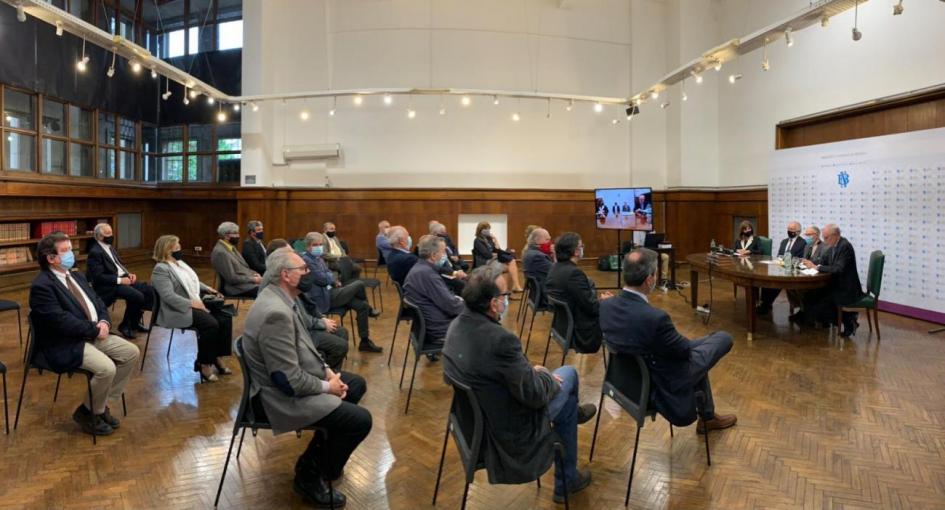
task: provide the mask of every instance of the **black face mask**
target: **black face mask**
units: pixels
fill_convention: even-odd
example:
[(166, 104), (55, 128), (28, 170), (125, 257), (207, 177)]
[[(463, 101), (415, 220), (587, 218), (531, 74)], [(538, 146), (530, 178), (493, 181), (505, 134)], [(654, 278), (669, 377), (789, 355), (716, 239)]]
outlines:
[(103, 242), (109, 245), (112, 245), (114, 240), (114, 236), (107, 236), (102, 238)]
[(798, 233), (796, 232), (789, 231), (787, 232), (788, 238), (793, 238), (797, 237)]
[(742, 236), (745, 237), (751, 237), (753, 233), (753, 230), (746, 230), (742, 232)]
[(306, 293), (313, 288), (315, 284), (314, 274), (310, 272), (301, 277), (297, 285), (297, 289), (302, 293)]
[(334, 238), (336, 234), (336, 232), (334, 231), (329, 231), (325, 233), (326, 236), (330, 238)]
[(264, 240), (264, 232), (255, 232), (254, 235), (255, 238), (261, 241)]
[(235, 246), (238, 244), (239, 240), (239, 238), (237, 237), (228, 237), (227, 240), (231, 245)]
[(178, 250), (171, 252), (171, 255), (174, 259), (179, 261), (182, 260), (183, 252), (182, 250)]

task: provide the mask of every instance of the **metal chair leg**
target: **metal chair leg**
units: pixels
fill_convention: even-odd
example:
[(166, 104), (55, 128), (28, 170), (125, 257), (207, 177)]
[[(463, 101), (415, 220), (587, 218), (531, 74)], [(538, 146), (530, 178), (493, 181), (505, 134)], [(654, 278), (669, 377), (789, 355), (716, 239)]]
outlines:
[[(93, 392), (92, 394), (91, 381), (92, 377), (88, 375), (87, 380), (87, 384), (89, 397), (90, 407), (90, 413), (94, 422), (95, 410)], [(93, 445), (97, 445), (97, 437), (95, 433), (94, 424), (91, 428), (92, 432), (92, 437)]]
[(152, 329), (153, 331), (153, 326), (149, 328), (144, 349), (142, 353), (141, 364), (139, 371), (143, 371), (143, 367), (144, 367), (151, 335)]
[(399, 385), (399, 390), (402, 390), (402, 385), (405, 373), (406, 367), (406, 361), (407, 361), (411, 345), (411, 343), (408, 339), (408, 343), (405, 349), (404, 359), (402, 366), (402, 372)]
[(467, 499), (469, 487), (469, 483), (468, 480), (465, 484), (462, 501), (461, 506), (461, 510), (465, 510), (466, 506)]
[(533, 327), (537, 313), (534, 309), (532, 312), (532, 317), (528, 329), (528, 335), (527, 333), (525, 352), (527, 353), (528, 348), (530, 344), (530, 339), (533, 329)]
[(127, 417), (127, 409), (124, 391), (121, 395), (122, 400), (123, 412), (123, 416)]
[(639, 440), (640, 432), (642, 428), (638, 424), (637, 428), (635, 441), (634, 446), (634, 450), (630, 470), (628, 485), (625, 500), (625, 506), (628, 506), (630, 496), (634, 472), (638, 449)]
[(521, 320), (519, 320), (519, 321), (520, 330), (518, 335), (520, 342), (523, 337), (524, 332), (525, 328), (525, 325), (528, 313), (528, 309), (524, 304), (521, 306), (525, 307), (525, 311), (523, 312), (523, 316)]
[(18, 307), (17, 312), (17, 317), (18, 317), (17, 321), (19, 337), (19, 345), (22, 346), (23, 344), (22, 327), (20, 310)]
[(602, 392), (598, 406), (598, 410), (593, 434), (592, 439), (589, 458), (589, 462), (593, 460), (593, 457), (595, 449), (597, 435), (601, 416), (602, 412), (602, 408), (604, 397), (604, 393)]
[[(218, 505), (219, 501), (226, 475), (228, 466), (236, 436), (236, 432), (235, 430), (231, 437), (231, 441), (229, 447), (219, 485), (214, 504), (215, 509)], [(242, 430), (245, 432), (245, 429)]]
[(395, 327), (393, 333), (389, 350), (388, 366), (390, 366), (392, 358), (396, 337), (397, 331), (400, 322), (400, 318), (399, 316), (395, 318)]
[(671, 438), (675, 437), (674, 436), (674, 431), (672, 423), (669, 424), (669, 429)]
[[(237, 452), (237, 459), (238, 461), (241, 451), (241, 449), (243, 442), (245, 436), (246, 428), (244, 427), (240, 436), (240, 440)], [(255, 429), (254, 431), (254, 437), (255, 435)]]
[(412, 375), (408, 392), (408, 395), (405, 407), (405, 416), (408, 412), (410, 402), (414, 385), (418, 364), (420, 357), (419, 351), (415, 351), (415, 363), (414, 363)]
[(54, 393), (53, 401), (54, 403), (57, 401), (58, 393), (61, 381), (62, 374), (58, 374), (57, 381)]
[(20, 413), (23, 398), (25, 391), (25, 387), (27, 378), (29, 371), (29, 367), (25, 365), (24, 370), (23, 379), (22, 381), (20, 395), (18, 399), (17, 411), (16, 412), (14, 426), (14, 430), (16, 430)]
[(172, 327), (169, 339), (167, 352), (166, 355), (166, 359), (169, 364), (169, 358), (171, 350), (172, 343), (174, 335), (174, 330)]
[(7, 400), (7, 388), (6, 371), (1, 374), (2, 375), (3, 391), (4, 416), (5, 430), (6, 434), (9, 435), (10, 428), (9, 427), (8, 405)]
[(445, 453), (448, 441), (449, 435), (449, 419), (447, 422), (447, 426), (444, 438), (443, 446), (438, 471), (435, 487), (435, 489), (432, 501), (432, 505), (435, 506), (438, 493), (438, 489), (440, 484), (443, 466), (445, 458)]
[(542, 366), (546, 365), (548, 353), (550, 348), (550, 344), (552, 337), (551, 333), (549, 333), (546, 344), (546, 347), (543, 359)]
[(881, 336), (878, 317), (878, 308), (873, 308), (872, 313), (873, 311), (873, 320), (875, 324), (876, 332), (877, 336), (877, 340), (881, 340)]

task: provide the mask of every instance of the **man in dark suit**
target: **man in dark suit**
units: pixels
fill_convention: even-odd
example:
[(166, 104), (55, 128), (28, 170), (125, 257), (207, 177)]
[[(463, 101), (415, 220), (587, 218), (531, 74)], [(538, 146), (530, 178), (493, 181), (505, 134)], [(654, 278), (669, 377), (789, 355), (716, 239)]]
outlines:
[(410, 251), (412, 247), (412, 239), (406, 229), (403, 226), (397, 225), (389, 228), (388, 233), (388, 238), (391, 248), (390, 253), (387, 259), (388, 272), (392, 280), (396, 282), (403, 288), (406, 277), (410, 270), (417, 261), (418, 257)]
[(119, 400), (130, 377), (139, 352), (135, 345), (109, 333), (110, 325), (107, 309), (101, 299), (94, 293), (81, 273), (69, 271), (74, 267), (75, 257), (69, 237), (61, 232), (54, 232), (41, 239), (37, 247), (37, 259), (41, 270), (31, 285), (29, 299), (36, 352), (52, 369), (64, 371), (79, 368), (90, 371), (93, 375), (91, 382), (92, 403), (86, 397), (73, 414), (73, 418), (87, 434), (110, 435), (121, 423), (110, 412), (108, 401)]
[(597, 411), (593, 404), (578, 405), (578, 376), (573, 366), (563, 366), (552, 372), (541, 366), (533, 367), (521, 350), (521, 344), (515, 334), (502, 327), (501, 322), (509, 307), (509, 292), (501, 264), (493, 262), (473, 270), (464, 291), (465, 309), (450, 325), (444, 348), (444, 373), (451, 378), (469, 386), (477, 395), (487, 428), (484, 433), (482, 456), (490, 483), (523, 483), (538, 479), (554, 461), (555, 434), (560, 438), (565, 448), (564, 458), (555, 463), (555, 480), (554, 501), (564, 502), (565, 491), (575, 493), (588, 486), (591, 480), (590, 470), (577, 470), (577, 425), (591, 419)]
[(465, 272), (469, 270), (469, 264), (462, 260), (459, 254), (458, 249), (448, 233), (445, 225), (435, 221), (431, 221), (429, 230), (431, 234), (435, 235), (442, 238), (446, 245), (448, 259), (454, 271), (461, 271)]
[[(628, 253), (624, 260), (623, 274), (625, 286), (620, 295), (601, 304), (601, 324), (610, 352), (640, 355), (646, 360), (651, 379), (651, 401), (656, 410), (675, 426), (687, 426), (698, 419), (697, 431), (704, 434), (705, 430), (723, 429), (733, 426), (738, 419), (733, 415), (722, 416), (715, 413), (713, 396), (709, 382), (708, 373), (732, 347), (732, 336), (726, 332), (716, 332), (696, 340), (689, 340), (677, 331), (668, 313), (649, 304), (648, 297), (658, 282), (657, 267), (658, 253), (646, 248), (639, 248)], [(697, 390), (705, 393), (703, 416), (697, 416), (695, 394)]]
[[(791, 221), (787, 227), (787, 237), (781, 241), (777, 254), (778, 257), (783, 257), (790, 252), (793, 259), (797, 261), (802, 260), (806, 246), (806, 242), (800, 237), (801, 229), (800, 223), (796, 221)], [(760, 303), (756, 309), (757, 314), (764, 315), (771, 311), (772, 305), (775, 300), (782, 290), (778, 288), (761, 288)]]
[[(819, 265), (807, 259), (802, 261), (807, 268), (816, 268), (819, 272), (832, 274), (830, 285), (809, 294), (805, 309), (809, 311), (807, 318), (808, 323), (815, 321), (831, 324), (836, 321), (837, 308), (857, 301), (862, 297), (863, 293), (857, 269), (855, 252), (851, 243), (841, 236), (840, 229), (836, 224), (828, 224), (822, 228), (824, 243), (831, 248)], [(840, 334), (846, 339), (854, 334), (859, 325), (856, 312), (844, 312), (842, 317), (843, 329)]]
[(806, 245), (802, 258), (813, 262), (818, 265), (825, 259), (826, 255), (829, 251), (829, 247), (822, 241), (820, 229), (816, 225), (811, 225), (804, 230), (804, 237)]
[[(444, 240), (431, 234), (422, 237), (418, 243), (419, 261), (410, 269), (403, 288), (405, 299), (408, 299), (419, 308), (425, 320), (426, 330), (426, 346), (441, 346), (450, 323), (463, 309), (463, 302), (461, 298), (451, 293), (438, 269), (448, 262)], [(430, 355), (431, 362), (436, 359), (436, 355)]]
[(143, 311), (152, 309), (153, 301), (153, 288), (146, 283), (140, 282), (134, 273), (130, 273), (113, 246), (114, 237), (112, 227), (106, 223), (99, 223), (94, 230), (94, 241), (89, 248), (87, 263), (87, 278), (107, 308), (118, 299), (124, 299), (126, 304), (125, 314), (118, 328), (119, 334), (128, 339), (133, 339), (137, 331), (144, 332), (148, 331), (141, 322)]
[(553, 254), (554, 249), (550, 234), (544, 228), (536, 228), (529, 235), (527, 241), (527, 247), (523, 255), (523, 270), (527, 278), (535, 278), (538, 282), (541, 299), (539, 305), (543, 307), (547, 305), (546, 286), (546, 281), (549, 273), (554, 263)]
[(336, 225), (330, 221), (323, 224), (323, 234), (326, 238), (325, 251), (324, 259), (331, 269), (337, 272), (342, 283), (347, 284), (349, 281), (358, 279), (362, 271), (362, 259), (356, 259), (350, 256), (349, 248), (346, 241), (337, 236)]
[(244, 241), (241, 253), (245, 261), (252, 270), (261, 275), (265, 274), (266, 268), (265, 263), (267, 255), (265, 245), (263, 244), (264, 236), (264, 227), (262, 222), (257, 220), (250, 220), (247, 225), (248, 238)]
[[(602, 336), (599, 320), (599, 301), (595, 285), (576, 264), (583, 256), (584, 245), (579, 235), (573, 232), (565, 232), (555, 242), (555, 250), (557, 262), (553, 265), (547, 279), (546, 286), (549, 296), (567, 303), (574, 320), (574, 335), (573, 344), (577, 352), (586, 353), (596, 353), (601, 345)], [(611, 298), (614, 294), (605, 292), (600, 295), (600, 300)]]

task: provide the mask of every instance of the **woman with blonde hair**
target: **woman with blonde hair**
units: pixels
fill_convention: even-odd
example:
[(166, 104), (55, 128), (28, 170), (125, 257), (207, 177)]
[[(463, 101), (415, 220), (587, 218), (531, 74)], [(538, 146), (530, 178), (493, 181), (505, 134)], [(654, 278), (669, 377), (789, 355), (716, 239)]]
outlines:
[(231, 318), (222, 308), (211, 304), (215, 296), (217, 304), (222, 305), (222, 294), (215, 289), (202, 283), (192, 268), (182, 260), (182, 252), (179, 237), (171, 235), (162, 235), (155, 243), (153, 257), (156, 263), (152, 273), (151, 283), (160, 299), (160, 308), (156, 310), (158, 323), (163, 327), (179, 329), (192, 328), (197, 332), (197, 355), (193, 370), (200, 373), (201, 381), (218, 381), (215, 371), (222, 375), (232, 374), (231, 370), (223, 365), (221, 357), (231, 355), (230, 339), (232, 331), (223, 331), (222, 327), (231, 328)]
[(523, 289), (521, 285), (516, 262), (514, 255), (514, 250), (504, 250), (500, 248), (497, 239), (491, 232), (491, 225), (487, 222), (480, 222), (476, 228), (476, 234), (473, 248), (474, 268), (485, 265), (494, 259), (503, 264), (507, 265), (509, 275), (511, 280), (513, 292), (521, 293)]

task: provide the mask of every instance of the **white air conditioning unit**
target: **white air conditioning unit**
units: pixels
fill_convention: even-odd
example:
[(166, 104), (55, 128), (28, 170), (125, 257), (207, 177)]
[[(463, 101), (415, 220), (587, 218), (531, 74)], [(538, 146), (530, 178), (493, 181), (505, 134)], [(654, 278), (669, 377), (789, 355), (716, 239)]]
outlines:
[(340, 143), (328, 143), (326, 144), (294, 145), (283, 147), (283, 157), (286, 163), (294, 161), (308, 161), (334, 158), (338, 158), (340, 154)]

